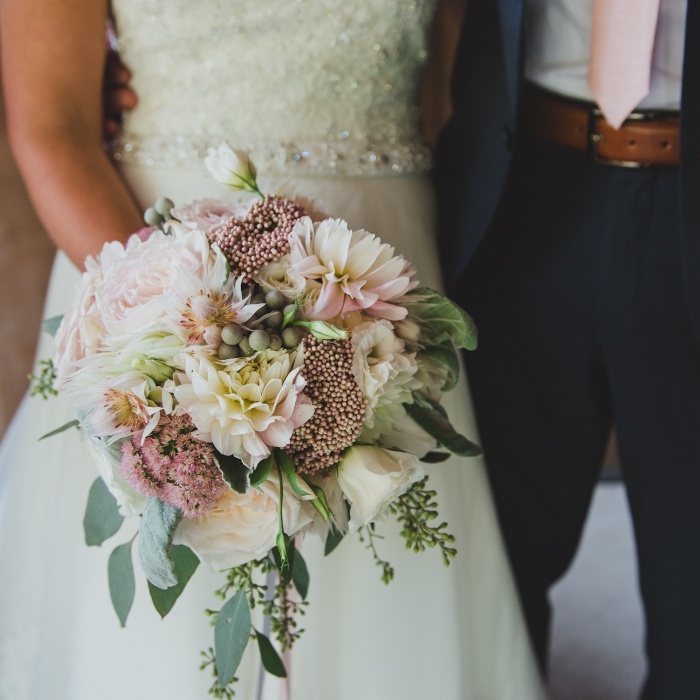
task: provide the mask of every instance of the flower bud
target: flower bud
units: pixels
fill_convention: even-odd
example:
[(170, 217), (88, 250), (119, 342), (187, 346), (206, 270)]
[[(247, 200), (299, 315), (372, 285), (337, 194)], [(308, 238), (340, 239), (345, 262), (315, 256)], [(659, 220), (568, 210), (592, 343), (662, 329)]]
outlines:
[(270, 336), (263, 330), (256, 330), (251, 333), (248, 339), (249, 344), (252, 350), (256, 352), (266, 350), (270, 345)]
[(144, 216), (144, 221), (148, 224), (157, 228), (158, 228), (163, 224), (165, 219), (162, 216), (155, 208), (151, 207), (145, 211)]
[(291, 349), (296, 348), (299, 344), (301, 340), (301, 334), (298, 329), (293, 327), (289, 327), (283, 330), (281, 338), (285, 348)]
[(276, 290), (271, 290), (273, 291), (269, 291), (265, 297), (265, 301), (270, 309), (275, 310), (280, 310), (284, 308), (287, 300), (281, 292)]
[(154, 209), (166, 219), (170, 217), (171, 210), (174, 208), (174, 202), (166, 197), (161, 197), (156, 201)]
[(219, 347), (217, 353), (219, 359), (224, 360), (229, 360), (237, 358), (239, 355), (239, 349), (237, 346), (226, 344), (228, 343), (222, 343)]
[(230, 324), (223, 327), (221, 334), (222, 341), (227, 344), (233, 346), (238, 345), (244, 336), (243, 329), (239, 326), (235, 324)]

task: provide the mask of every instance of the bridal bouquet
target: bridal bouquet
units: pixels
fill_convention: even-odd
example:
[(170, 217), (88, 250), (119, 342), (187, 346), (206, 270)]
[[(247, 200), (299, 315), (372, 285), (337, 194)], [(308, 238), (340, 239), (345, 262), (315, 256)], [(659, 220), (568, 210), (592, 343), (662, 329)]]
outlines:
[[(84, 522), (87, 545), (99, 545), (118, 531), (124, 518), (138, 518), (138, 558), (156, 608), (163, 617), (170, 611), (200, 562), (226, 576), (218, 595), (226, 601), (220, 611), (213, 611), (215, 645), (205, 655), (203, 666), (214, 665), (213, 695), (230, 698), (237, 668), (249, 640), (256, 640), (266, 670), (281, 677), (286, 673), (277, 649), (287, 650), (300, 635), (295, 618), (305, 603), (310, 577), (295, 541), (310, 530), (322, 535), (328, 555), (348, 532), (366, 538), (387, 583), (393, 576), (392, 566), (379, 558), (373, 540), (375, 524), (392, 515), (400, 521), (408, 548), (439, 547), (446, 565), (456, 553), (444, 523), (436, 527), (436, 492), (428, 490), (422, 462), (442, 462), (452, 453), (473, 457), (480, 449), (453, 429), (439, 398), (458, 383), (458, 348), (474, 349), (477, 332), (467, 314), (439, 293), (419, 286), (411, 264), (375, 235), (318, 213), (313, 204), (260, 193), (252, 162), (224, 145), (208, 157), (210, 172), (225, 185), (254, 194), (245, 204), (203, 200), (178, 208), (165, 198), (145, 213), (148, 226), (126, 242), (106, 244), (97, 258), (89, 257), (73, 308), (62, 318), (45, 321), (45, 329), (56, 333), (56, 357), (44, 367), (39, 390), (64, 393), (78, 418), (48, 435), (78, 425), (85, 433), (100, 475), (91, 490)], [(134, 598), (133, 540), (117, 546), (109, 559), (109, 586), (116, 613), (124, 626)], [(251, 609), (259, 605), (268, 618), (275, 642), (251, 624)]]

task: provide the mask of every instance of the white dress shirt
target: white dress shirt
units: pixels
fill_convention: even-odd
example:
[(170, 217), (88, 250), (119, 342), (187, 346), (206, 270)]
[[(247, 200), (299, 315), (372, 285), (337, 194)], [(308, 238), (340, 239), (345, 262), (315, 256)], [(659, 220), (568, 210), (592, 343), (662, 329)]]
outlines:
[[(525, 75), (528, 80), (546, 89), (579, 99), (594, 101), (587, 83), (591, 43), (593, 0), (526, 0), (526, 56)], [(640, 103), (639, 108), (679, 109), (680, 103), (687, 0), (661, 0), (652, 60), (649, 95)]]

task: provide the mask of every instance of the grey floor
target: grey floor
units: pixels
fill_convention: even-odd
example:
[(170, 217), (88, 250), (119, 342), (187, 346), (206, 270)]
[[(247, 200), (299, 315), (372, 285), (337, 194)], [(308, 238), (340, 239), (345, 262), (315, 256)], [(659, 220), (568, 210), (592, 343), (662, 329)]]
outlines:
[(551, 700), (636, 700), (646, 671), (642, 648), (644, 628), (636, 574), (636, 559), (630, 516), (623, 483), (601, 483), (597, 488), (582, 540), (574, 562), (567, 574), (552, 590), (551, 597), (554, 609), (550, 670), (550, 686)]

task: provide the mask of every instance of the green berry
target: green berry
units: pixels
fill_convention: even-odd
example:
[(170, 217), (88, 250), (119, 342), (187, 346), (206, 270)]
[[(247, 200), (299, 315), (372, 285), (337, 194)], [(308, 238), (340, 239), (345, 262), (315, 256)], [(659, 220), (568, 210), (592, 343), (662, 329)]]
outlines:
[(282, 338), (277, 335), (270, 335), (270, 342), (269, 349), (276, 351), (281, 350), (283, 345)]
[[(288, 313), (291, 313), (295, 308), (295, 304), (291, 304), (284, 307), (283, 312), (283, 313), (285, 317)], [(299, 320), (299, 309), (297, 308), (296, 312), (293, 319), (291, 320)]]
[(276, 290), (272, 290), (266, 294), (265, 300), (270, 309), (276, 310), (280, 310), (285, 307), (286, 303), (286, 299), (282, 293)]
[(270, 313), (264, 321), (265, 325), (273, 329), (278, 330), (281, 328), (284, 318), (282, 312), (278, 311), (274, 311)]
[(239, 349), (237, 346), (226, 344), (228, 343), (222, 343), (219, 347), (217, 353), (219, 359), (224, 360), (236, 359), (239, 355)]
[(256, 352), (252, 348), (249, 341), (248, 337), (243, 337), (239, 343), (238, 347), (240, 352), (242, 356), (247, 357), (251, 356)]
[(154, 207), (149, 207), (144, 214), (144, 221), (151, 226), (160, 227), (164, 221), (164, 219), (158, 211)]
[(291, 349), (296, 348), (299, 344), (301, 340), (301, 335), (297, 328), (289, 327), (283, 330), (281, 338), (285, 348)]
[(242, 328), (235, 324), (229, 324), (222, 329), (221, 336), (224, 343), (234, 346), (239, 344), (244, 336)]
[(251, 333), (248, 339), (251, 349), (257, 352), (265, 350), (270, 346), (270, 339), (267, 333), (263, 330), (256, 330)]
[(175, 206), (172, 200), (165, 197), (161, 197), (156, 201), (154, 209), (165, 218), (168, 219), (170, 216), (171, 211)]

